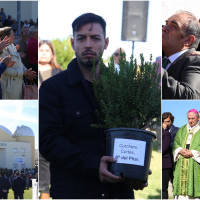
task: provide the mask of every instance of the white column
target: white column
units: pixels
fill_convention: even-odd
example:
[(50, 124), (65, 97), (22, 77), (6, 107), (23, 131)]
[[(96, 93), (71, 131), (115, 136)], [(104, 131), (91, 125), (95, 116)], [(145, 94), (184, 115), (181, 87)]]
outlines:
[(32, 179), (32, 199), (38, 199), (37, 192), (37, 184), (36, 179)]

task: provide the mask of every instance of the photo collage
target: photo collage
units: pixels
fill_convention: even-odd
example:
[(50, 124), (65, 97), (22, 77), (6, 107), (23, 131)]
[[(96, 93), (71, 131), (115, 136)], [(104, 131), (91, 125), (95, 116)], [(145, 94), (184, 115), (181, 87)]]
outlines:
[(87, 0), (66, 1), (62, 0), (53, 1), (41, 0), (34, 1), (0, 1), (0, 164), (0, 199), (188, 199), (200, 199), (200, 21), (200, 0), (154, 0), (144, 1), (140, 0), (118, 1), (111, 0), (98, 2)]

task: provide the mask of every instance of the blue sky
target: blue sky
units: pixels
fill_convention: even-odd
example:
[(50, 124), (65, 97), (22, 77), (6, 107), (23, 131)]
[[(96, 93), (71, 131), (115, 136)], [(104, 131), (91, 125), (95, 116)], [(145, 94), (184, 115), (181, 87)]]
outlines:
[(8, 128), (13, 134), (16, 129), (17, 125), (18, 126), (24, 125), (29, 127), (33, 130), (35, 137), (35, 148), (38, 149), (38, 101), (36, 100), (3, 100), (1, 101), (0, 102), (0, 124), (7, 128)]
[[(71, 25), (74, 19), (80, 15), (87, 12), (91, 12), (101, 16), (106, 20), (107, 26), (106, 31), (109, 38), (109, 44), (108, 48), (104, 52), (103, 58), (107, 58), (109, 56), (114, 52), (116, 48), (120, 47), (124, 49), (127, 55), (127, 61), (130, 57), (132, 52), (132, 41), (121, 41), (122, 12), (123, 5), (123, 1), (119, 0), (106, 0), (99, 1), (85, 0), (84, 1), (76, 0), (67, 2), (64, 4), (62, 0), (53, 1), (41, 0), (39, 2), (39, 35), (40, 39), (46, 39), (50, 40), (53, 38), (66, 38), (70, 35), (72, 35), (72, 30)], [(147, 38), (147, 42), (135, 42), (134, 57), (137, 58), (139, 64), (140, 53), (143, 53), (145, 60), (149, 60), (151, 53), (153, 56), (153, 61), (159, 56), (161, 56), (161, 31), (162, 17), (161, 0), (152, 0), (149, 4), (149, 10)]]
[(200, 100), (172, 100), (168, 101), (164, 100), (162, 102), (162, 113), (165, 112), (171, 112), (174, 117), (175, 117), (174, 124), (174, 125), (178, 127), (182, 127), (183, 125), (187, 124), (187, 112), (192, 109), (197, 109), (195, 110), (200, 111)]

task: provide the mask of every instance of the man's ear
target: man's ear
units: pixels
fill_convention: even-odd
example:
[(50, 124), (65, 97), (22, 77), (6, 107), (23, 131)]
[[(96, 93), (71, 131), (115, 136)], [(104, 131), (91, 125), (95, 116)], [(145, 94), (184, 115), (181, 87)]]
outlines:
[(185, 39), (184, 46), (186, 47), (190, 47), (195, 40), (195, 36), (193, 35), (188, 35), (190, 36), (186, 36), (186, 41)]
[(73, 51), (74, 49), (74, 38), (71, 38), (71, 44)]
[(109, 42), (109, 38), (107, 38), (109, 37), (105, 38), (105, 45), (104, 49), (106, 50), (108, 46)]

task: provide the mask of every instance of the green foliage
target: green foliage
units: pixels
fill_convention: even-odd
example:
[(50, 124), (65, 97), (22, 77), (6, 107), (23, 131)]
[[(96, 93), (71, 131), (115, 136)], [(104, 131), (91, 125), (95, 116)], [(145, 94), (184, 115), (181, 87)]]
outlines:
[[(160, 117), (161, 111), (161, 97), (160, 76), (157, 75), (158, 68), (157, 64), (152, 65), (152, 55), (150, 58), (150, 62), (145, 62), (144, 59), (143, 54), (140, 55), (141, 65), (138, 65), (136, 58), (133, 62), (133, 56), (131, 56), (131, 60), (129, 64), (126, 60), (126, 55), (121, 53), (121, 58), (119, 63), (120, 69), (119, 73), (116, 69), (115, 70), (113, 56), (111, 57), (111, 61), (108, 68), (105, 67), (102, 58), (100, 60), (100, 69), (101, 73), (99, 81), (95, 75), (95, 80), (93, 81), (94, 89), (96, 100), (99, 106), (97, 113), (101, 120), (101, 127), (108, 128), (124, 127), (128, 127), (144, 129), (151, 123), (152, 126), (154, 122), (152, 118)], [(93, 72), (96, 74), (94, 68)], [(98, 125), (95, 126), (99, 127)]]
[(67, 67), (69, 63), (73, 58), (75, 54), (73, 49), (72, 49), (70, 41), (71, 37), (70, 35), (67, 39), (61, 39), (63, 40), (56, 38), (58, 39), (53, 39), (52, 42), (56, 52), (57, 60), (58, 64), (60, 65), (63, 70), (67, 69)]

